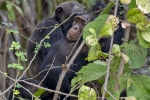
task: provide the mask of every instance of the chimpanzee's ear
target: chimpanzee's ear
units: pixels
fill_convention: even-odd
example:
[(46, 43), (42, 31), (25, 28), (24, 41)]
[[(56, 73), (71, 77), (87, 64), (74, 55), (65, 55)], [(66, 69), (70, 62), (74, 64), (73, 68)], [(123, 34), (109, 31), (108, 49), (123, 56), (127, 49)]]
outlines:
[(55, 11), (55, 15), (57, 18), (61, 18), (61, 17), (63, 13), (63, 8), (62, 7), (58, 7)]

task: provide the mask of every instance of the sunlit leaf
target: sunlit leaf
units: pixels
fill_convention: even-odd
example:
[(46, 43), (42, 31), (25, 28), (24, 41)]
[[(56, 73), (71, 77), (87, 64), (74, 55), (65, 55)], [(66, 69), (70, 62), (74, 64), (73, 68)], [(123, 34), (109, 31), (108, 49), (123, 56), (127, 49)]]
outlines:
[(19, 95), (20, 94), (19, 90), (15, 90), (14, 93), (15, 95)]
[(136, 24), (136, 27), (140, 30), (145, 30), (150, 27), (150, 21), (148, 20), (145, 22), (141, 22)]
[(91, 46), (96, 46), (94, 45), (98, 44), (98, 40), (94, 35), (90, 35), (88, 36), (87, 36), (86, 40), (87, 44), (89, 44)]
[(129, 62), (129, 57), (123, 53), (121, 53), (122, 56), (126, 64), (127, 63)]
[(107, 37), (113, 36), (111, 35), (114, 33), (113, 30), (112, 25), (109, 23), (105, 25), (100, 31), (100, 36), (99, 34), (100, 38)]
[(43, 89), (38, 89), (38, 91), (37, 91), (33, 94), (37, 97), (38, 97), (46, 91)]
[(116, 18), (116, 16), (110, 15), (106, 21), (106, 24), (111, 24), (112, 26), (112, 28), (114, 31), (119, 22), (119, 20), (120, 19)]
[(144, 14), (138, 9), (136, 8), (132, 8), (134, 9), (130, 9), (127, 13), (126, 15), (127, 21), (128, 21), (135, 24), (138, 23), (146, 22), (146, 18)]
[(119, 1), (123, 4), (128, 4), (132, 1), (130, 0), (121, 0)]
[(136, 3), (139, 9), (144, 13), (150, 13), (150, 1), (148, 0), (136, 0)]
[(78, 95), (78, 99), (81, 100), (96, 100), (97, 95), (96, 97), (96, 91), (94, 89), (84, 85), (79, 89)]
[(93, 28), (89, 28), (89, 30), (92, 34), (92, 36), (93, 34), (95, 38), (96, 36), (96, 32)]

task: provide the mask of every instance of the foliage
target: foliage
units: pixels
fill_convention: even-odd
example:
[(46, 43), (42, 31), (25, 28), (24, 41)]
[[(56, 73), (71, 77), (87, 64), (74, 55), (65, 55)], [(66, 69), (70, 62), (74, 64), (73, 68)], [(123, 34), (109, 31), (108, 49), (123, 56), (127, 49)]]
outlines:
[[(126, 89), (127, 95), (126, 100), (146, 100), (150, 99), (149, 93), (150, 91), (148, 84), (149, 84), (150, 78), (149, 76), (133, 75), (132, 73), (132, 69), (135, 69), (140, 68), (144, 65), (147, 54), (147, 50), (150, 46), (150, 22), (148, 18), (146, 17), (144, 13), (149, 13), (149, 9), (148, 4), (149, 6), (150, 2), (142, 0), (121, 0), (122, 3), (128, 5), (129, 9), (126, 14), (126, 19), (130, 25), (135, 25), (137, 29), (137, 34), (136, 32), (137, 37), (134, 40), (130, 41), (126, 41), (121, 45), (120, 46), (115, 44), (113, 45), (110, 65), (110, 70), (109, 72), (110, 74), (108, 82), (107, 89), (113, 96), (113, 98), (110, 94), (106, 93), (106, 98), (108, 98), (108, 100), (113, 100), (111, 99), (115, 98), (118, 100), (121, 92), (125, 89)], [(72, 81), (72, 89), (76, 87), (77, 86), (81, 87), (84, 83), (101, 78), (105, 79), (103, 78), (106, 73), (106, 66), (108, 65), (107, 60), (106, 58), (106, 61), (100, 61), (101, 57), (103, 57), (102, 52), (100, 47), (101, 47), (98, 42), (99, 39), (104, 37), (108, 37), (112, 36), (112, 35), (116, 29), (118, 22), (119, 24), (118, 20), (119, 19), (114, 16), (102, 12), (95, 20), (91, 22), (86, 25), (83, 31), (83, 36), (85, 43), (89, 46), (89, 50), (88, 57), (85, 59), (89, 61), (94, 61), (93, 63), (87, 64), (89, 65), (83, 67), (78, 73), (77, 71), (77, 77), (75, 77)], [(120, 63), (123, 58), (124, 62), (123, 69), (124, 72), (119, 76), (118, 76), (120, 65)], [(102, 11), (109, 11), (111, 7), (110, 8), (110, 4)], [(115, 2), (111, 2), (112, 4)], [(95, 63), (95, 61), (97, 62), (99, 63)], [(103, 88), (102, 86), (102, 90), (103, 92)]]
[[(150, 89), (149, 85), (150, 81), (150, 77), (142, 75), (133, 75), (132, 70), (135, 69), (140, 68), (144, 65), (147, 54), (147, 48), (150, 48), (150, 21), (146, 15), (150, 13), (150, 7), (149, 9), (150, 4), (149, 0), (120, 0), (121, 3), (127, 5), (129, 9), (125, 14), (126, 19), (121, 22), (127, 22), (131, 25), (136, 27), (137, 31), (135, 39), (130, 41), (126, 41), (121, 45), (113, 44), (112, 50), (112, 54), (110, 55), (110, 59), (108, 59), (109, 53), (105, 53), (101, 51), (101, 46), (98, 41), (103, 38), (111, 37), (116, 29), (118, 28), (119, 18), (108, 13), (115, 3), (114, 1), (110, 2), (107, 6), (101, 13), (94, 21), (88, 23), (83, 30), (83, 38), (85, 43), (89, 48), (88, 57), (85, 59), (91, 62), (87, 65), (82, 67), (80, 71), (76, 73), (78, 75), (71, 81), (72, 91), (77, 87), (81, 89), (79, 89), (78, 100), (96, 100), (96, 94), (95, 90), (91, 88), (84, 85), (86, 83), (95, 80), (102, 80), (101, 84), (103, 85), (101, 91), (103, 91), (106, 72), (107, 72), (108, 60), (110, 61), (109, 80), (108, 78), (107, 90), (111, 93), (106, 93), (105, 97), (109, 100), (113, 100), (113, 97), (118, 100), (122, 91), (126, 90), (127, 95), (126, 100), (150, 100)], [(23, 70), (24, 68), (21, 62), (27, 61), (26, 57), (26, 53), (22, 52), (20, 43), (13, 40), (9, 49), (14, 51), (17, 58), (17, 63), (8, 64), (8, 68), (13, 68)], [(2, 4), (0, 8), (2, 8), (7, 11), (8, 17), (10, 21), (15, 20), (16, 16), (16, 11), (21, 15), (23, 15), (23, 12), (21, 8), (13, 2), (7, 0)], [(2, 22), (2, 25), (6, 25), (6, 33), (10, 35), (19, 34), (19, 31), (9, 27), (13, 27), (13, 23)], [(44, 42), (43, 44), (39, 43), (36, 43), (36, 47), (34, 53), (37, 53), (41, 46), (48, 47), (52, 46), (48, 43)], [(37, 98), (46, 90), (40, 89), (33, 94), (36, 100), (40, 100)], [(124, 60), (123, 69), (123, 73), (120, 75), (118, 75), (121, 64), (122, 59)], [(14, 89), (14, 94), (18, 95), (19, 91)], [(20, 88), (19, 84), (15, 84), (17, 88)], [(49, 39), (49, 36), (45, 36), (45, 39)], [(7, 73), (3, 74), (7, 77)], [(92, 1), (87, 1), (90, 2)]]
[(87, 86), (83, 85), (79, 90), (78, 95), (78, 99), (81, 100), (96, 100), (96, 94), (95, 90)]

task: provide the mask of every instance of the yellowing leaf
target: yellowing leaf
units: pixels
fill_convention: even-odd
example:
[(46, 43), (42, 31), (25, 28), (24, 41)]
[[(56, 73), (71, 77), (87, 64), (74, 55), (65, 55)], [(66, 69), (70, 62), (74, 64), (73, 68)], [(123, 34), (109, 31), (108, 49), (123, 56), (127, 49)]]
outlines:
[(100, 38), (107, 37), (113, 36), (112, 35), (114, 32), (111, 24), (109, 23), (105, 25), (100, 31)]
[(123, 4), (128, 4), (132, 1), (130, 0), (121, 0), (119, 1)]
[(132, 96), (128, 96), (130, 97), (125, 97), (125, 100), (136, 100), (136, 98)]
[(96, 93), (94, 89), (84, 85), (79, 89), (78, 98), (80, 100), (96, 100)]
[(15, 90), (14, 93), (16, 95), (20, 94), (19, 90)]
[(88, 37), (87, 35), (86, 41), (89, 45), (93, 46), (97, 44), (98, 42), (97, 38), (93, 35), (89, 35)]
[(115, 29), (119, 22), (119, 19), (112, 15), (110, 15), (107, 20), (106, 23), (107, 24), (111, 24), (112, 29), (115, 30)]
[(129, 57), (123, 53), (121, 53), (122, 56), (126, 64), (127, 62), (128, 64), (129, 58)]
[(89, 28), (89, 30), (92, 34), (93, 35), (96, 37), (96, 32), (93, 28)]
[(136, 3), (139, 9), (144, 13), (150, 13), (150, 1), (148, 0), (136, 0)]

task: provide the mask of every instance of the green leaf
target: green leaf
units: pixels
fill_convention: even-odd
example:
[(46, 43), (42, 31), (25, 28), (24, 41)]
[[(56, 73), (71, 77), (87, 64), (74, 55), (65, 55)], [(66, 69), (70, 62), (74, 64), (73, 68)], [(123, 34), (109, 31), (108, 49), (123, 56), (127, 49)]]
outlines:
[(78, 96), (78, 100), (96, 100), (96, 91), (94, 89), (84, 85), (79, 89)]
[(108, 37), (112, 36), (113, 32), (114, 34), (112, 26), (109, 22), (109, 24), (106, 24), (100, 31), (100, 36), (99, 34), (100, 38), (106, 37)]
[(141, 37), (142, 31), (138, 30), (137, 33), (137, 37), (140, 45), (145, 48), (150, 48), (150, 43), (143, 39), (142, 35)]
[(122, 53), (121, 54), (126, 64), (127, 63), (129, 62), (129, 58), (126, 54)]
[(15, 18), (15, 14), (13, 10), (10, 10), (8, 13), (8, 17), (12, 22)]
[(117, 55), (115, 56), (121, 56), (121, 53), (119, 45), (115, 44), (113, 44), (112, 53), (115, 54)]
[(94, 35), (90, 35), (86, 37), (86, 43), (91, 46), (96, 46), (94, 45), (98, 44), (98, 40)]
[(107, 67), (106, 68), (106, 64), (103, 63), (105, 62), (101, 63), (89, 63), (88, 65), (84, 66), (83, 66), (81, 70), (77, 72), (77, 77), (74, 77), (74, 79), (72, 79), (71, 84), (71, 86), (74, 86), (76, 82), (77, 83), (82, 84), (90, 81), (98, 79), (104, 75), (105, 75)]
[(89, 30), (92, 34), (95, 38), (96, 36), (96, 32), (93, 28), (89, 28)]
[(14, 49), (19, 50), (21, 47), (19, 43), (20, 42), (17, 42), (13, 41), (10, 48), (9, 49), (9, 50), (13, 50)]
[(20, 70), (23, 70), (24, 69), (22, 65), (20, 64), (12, 63), (14, 64), (8, 64), (8, 68), (16, 68)]
[(33, 94), (37, 97), (41, 97), (39, 96), (45, 92), (45, 90), (43, 89), (38, 89), (38, 91), (37, 91)]
[(3, 25), (10, 27), (12, 27), (13, 24), (12, 23), (2, 22)]
[(9, 12), (10, 11), (12, 10), (12, 4), (11, 3), (7, 3), (6, 6)]
[(128, 21), (134, 24), (139, 23), (145, 22), (144, 23), (146, 22), (146, 18), (144, 14), (138, 9), (136, 8), (132, 8), (134, 9), (130, 9), (127, 13), (126, 15), (127, 21)]
[(21, 8), (14, 4), (13, 5), (20, 14), (23, 15), (23, 13), (21, 9)]
[(129, 58), (130, 63), (129, 61), (129, 67), (133, 69), (142, 67), (144, 65), (147, 54), (147, 49), (142, 47), (138, 44), (135, 43), (135, 41), (130, 41), (130, 42), (124, 50), (126, 55), (127, 54)]
[(21, 88), (22, 86), (22, 84), (21, 86), (18, 82), (16, 85), (16, 88)]
[(89, 50), (87, 59), (88, 61), (92, 61), (96, 60), (100, 58), (101, 49), (98, 43), (96, 44), (98, 45), (92, 46), (91, 46)]
[(137, 22), (136, 27), (140, 30), (145, 30), (150, 27), (150, 22), (147, 20), (146, 22), (138, 23)]
[(120, 65), (120, 61), (121, 57), (119, 56), (115, 56), (113, 57), (112, 57), (110, 69), (110, 72), (115, 75), (118, 73), (119, 65)]
[(19, 95), (20, 94), (19, 90), (15, 90), (14, 93), (15, 95)]
[(46, 35), (45, 38), (46, 39), (50, 39), (50, 36)]
[(147, 31), (141, 31), (141, 35), (144, 40), (150, 43), (150, 30), (145, 30)]
[(44, 42), (44, 47), (47, 48), (51, 46), (49, 43)]
[(129, 9), (129, 10), (133, 8), (137, 8), (136, 4), (136, 0), (131, 0), (131, 3), (128, 5)]
[(120, 52), (120, 48), (119, 45), (115, 44), (113, 44), (112, 53), (116, 53)]
[(150, 100), (150, 94), (149, 96), (150, 90), (150, 86), (149, 85), (150, 81), (150, 77), (148, 76), (134, 75), (129, 78), (128, 79), (130, 83), (130, 85), (127, 89), (127, 96), (132, 96), (136, 97), (137, 100)]
[(27, 61), (27, 59), (25, 57), (26, 53), (22, 52), (16, 52), (15, 55), (20, 58), (21, 61)]
[[(120, 97), (120, 93), (127, 87), (127, 82), (128, 76), (124, 74), (122, 74), (118, 79), (118, 81), (115, 76), (113, 77), (114, 76), (110, 76), (110, 78), (108, 82), (107, 89), (116, 99), (116, 100), (120, 100), (116, 98), (119, 98)], [(112, 100), (111, 96), (107, 93), (106, 96), (109, 97), (109, 100)], [(116, 84), (118, 84), (119, 85), (118, 90), (115, 90)], [(103, 90), (103, 87), (102, 88)]]

